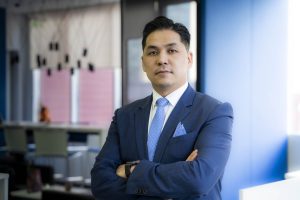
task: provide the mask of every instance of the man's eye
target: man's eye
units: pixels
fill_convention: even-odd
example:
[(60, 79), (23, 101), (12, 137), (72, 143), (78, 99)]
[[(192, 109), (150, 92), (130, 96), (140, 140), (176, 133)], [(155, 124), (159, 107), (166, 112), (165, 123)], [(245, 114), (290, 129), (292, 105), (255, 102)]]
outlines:
[(153, 55), (157, 55), (157, 51), (152, 51), (148, 52), (148, 55), (151, 55), (149, 56)]
[(175, 49), (169, 49), (168, 52), (172, 54), (172, 53), (176, 53), (178, 51)]

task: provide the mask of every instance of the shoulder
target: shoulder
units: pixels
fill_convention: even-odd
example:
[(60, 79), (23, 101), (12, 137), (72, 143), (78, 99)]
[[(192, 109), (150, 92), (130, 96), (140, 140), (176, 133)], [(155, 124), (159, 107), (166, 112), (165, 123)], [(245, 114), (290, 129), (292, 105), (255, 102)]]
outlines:
[(206, 112), (209, 116), (210, 113), (217, 112), (225, 113), (232, 116), (233, 114), (233, 110), (231, 104), (227, 102), (222, 102), (219, 100), (209, 95), (203, 93), (197, 92), (195, 92), (194, 100), (193, 105), (194, 108), (202, 108), (202, 111)]
[(122, 112), (126, 113), (131, 112), (133, 112), (141, 108), (144, 108), (150, 105), (152, 100), (152, 95), (150, 95), (142, 99), (137, 100), (133, 102), (123, 106), (116, 111), (123, 113)]

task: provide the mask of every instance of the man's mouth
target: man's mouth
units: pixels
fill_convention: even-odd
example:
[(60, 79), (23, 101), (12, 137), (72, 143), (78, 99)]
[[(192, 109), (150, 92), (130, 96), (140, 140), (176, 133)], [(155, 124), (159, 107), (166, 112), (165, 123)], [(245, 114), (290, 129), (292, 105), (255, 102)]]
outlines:
[(171, 73), (171, 71), (164, 70), (160, 70), (162, 71), (159, 71), (155, 73), (156, 75), (160, 74)]

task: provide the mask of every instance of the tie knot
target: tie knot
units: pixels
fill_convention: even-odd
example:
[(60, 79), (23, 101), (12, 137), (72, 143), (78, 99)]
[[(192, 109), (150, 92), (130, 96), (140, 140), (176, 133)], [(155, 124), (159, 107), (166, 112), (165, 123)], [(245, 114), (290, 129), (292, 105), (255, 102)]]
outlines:
[(162, 107), (166, 106), (169, 102), (166, 98), (159, 98), (158, 100), (157, 98), (156, 104), (158, 107)]

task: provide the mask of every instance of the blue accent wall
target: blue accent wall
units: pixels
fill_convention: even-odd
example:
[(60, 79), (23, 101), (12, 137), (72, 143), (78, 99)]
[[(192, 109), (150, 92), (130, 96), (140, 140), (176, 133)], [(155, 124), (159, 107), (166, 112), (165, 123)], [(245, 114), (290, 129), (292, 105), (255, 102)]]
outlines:
[[(5, 9), (1, 8), (0, 9), (0, 114), (3, 119), (7, 118), (6, 117), (6, 56), (5, 52), (6, 46), (6, 41), (5, 37), (6, 33), (6, 17)], [(0, 130), (0, 146), (3, 145), (4, 140), (3, 137), (3, 132), (2, 134)]]
[(6, 109), (5, 105), (6, 105), (6, 64), (6, 56), (5, 52), (6, 46), (6, 41), (5, 37), (6, 33), (6, 23), (5, 10), (2, 8), (0, 8), (0, 113), (3, 118), (5, 118), (5, 113)]
[(283, 179), (287, 169), (286, 100), (287, 38), (287, 14), (288, 0), (206, 0), (203, 33), (203, 47), (202, 51), (204, 72), (204, 92), (221, 100), (230, 102), (234, 109), (234, 116), (232, 151), (224, 174), (222, 195), (224, 200), (239, 200), (239, 189)]

